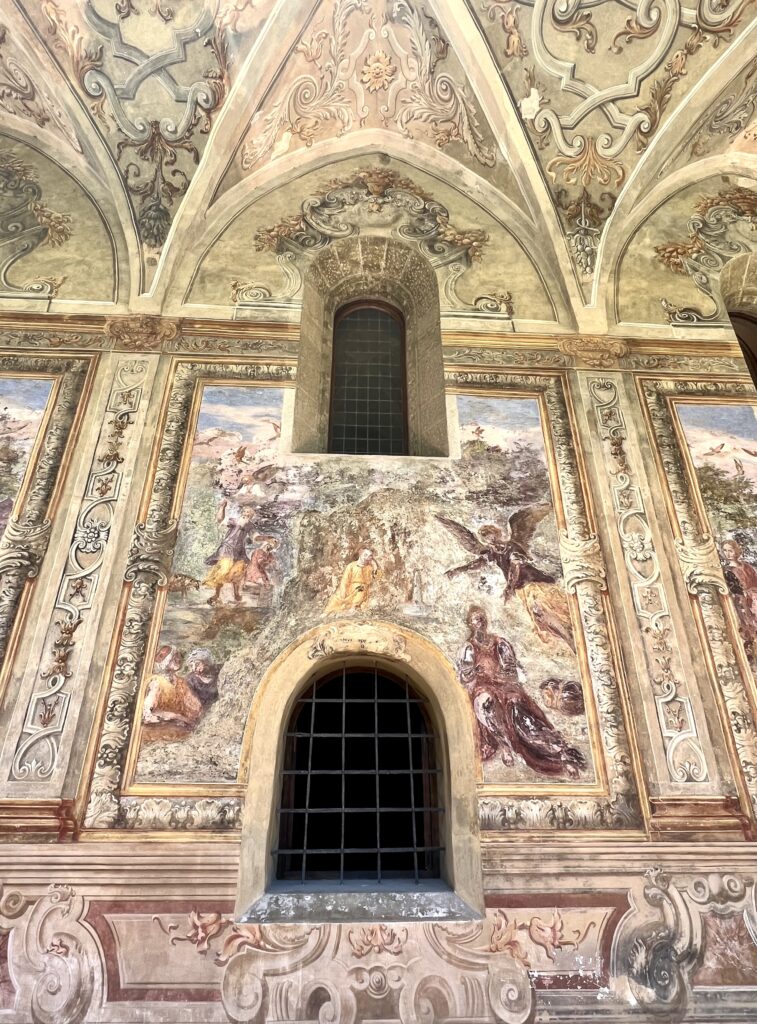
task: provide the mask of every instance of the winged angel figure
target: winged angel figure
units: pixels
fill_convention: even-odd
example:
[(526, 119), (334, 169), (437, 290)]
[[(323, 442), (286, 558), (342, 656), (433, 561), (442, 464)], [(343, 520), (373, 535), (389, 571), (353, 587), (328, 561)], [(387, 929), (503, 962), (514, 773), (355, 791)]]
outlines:
[(503, 598), (506, 604), (516, 592), (528, 612), (537, 634), (544, 643), (562, 642), (575, 654), (575, 644), (567, 598), (555, 576), (538, 567), (530, 555), (529, 546), (537, 526), (552, 509), (547, 503), (528, 506), (511, 513), (505, 529), (493, 524), (487, 524), (479, 528), (477, 535), (461, 524), (440, 514), (435, 516), (464, 549), (475, 555), (473, 560), (448, 570), (445, 575), (450, 578), (463, 573), (481, 569), (490, 564), (495, 566), (502, 572), (505, 582)]

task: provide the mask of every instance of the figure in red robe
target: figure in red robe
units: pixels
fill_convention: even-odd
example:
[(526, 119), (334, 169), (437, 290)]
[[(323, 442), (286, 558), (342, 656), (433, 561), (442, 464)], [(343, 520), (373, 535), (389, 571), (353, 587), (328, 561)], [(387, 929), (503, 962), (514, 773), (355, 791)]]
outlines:
[(470, 636), (458, 654), (458, 670), (460, 679), (470, 696), (477, 721), (480, 753), (483, 760), (490, 760), (498, 752), (504, 765), (513, 765), (515, 755), (519, 755), (528, 766), (541, 774), (576, 778), (586, 766), (584, 755), (576, 748), (569, 745), (560, 731), (553, 726), (542, 709), (523, 687), (525, 677), (511, 644), (505, 638), (489, 632), (487, 616), (481, 607), (472, 605), (466, 618)]

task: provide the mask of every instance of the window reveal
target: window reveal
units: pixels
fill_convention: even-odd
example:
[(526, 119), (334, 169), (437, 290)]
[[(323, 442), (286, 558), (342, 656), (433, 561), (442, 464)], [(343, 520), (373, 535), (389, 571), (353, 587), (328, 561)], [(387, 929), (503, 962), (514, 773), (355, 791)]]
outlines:
[(438, 799), (440, 770), (436, 761), (435, 740), (424, 702), (404, 680), (396, 679), (378, 671), (344, 669), (312, 684), (296, 703), (286, 736), (280, 815), (279, 845), (274, 851), (277, 879), (304, 883), (325, 878), (337, 881), (368, 880), (379, 883), (398, 878), (418, 880), (440, 877), (442, 807)]
[(351, 304), (340, 311), (335, 318), (328, 451), (335, 453), (399, 455), (408, 454), (406, 400), (404, 324), (399, 313), (389, 307), (363, 304)]

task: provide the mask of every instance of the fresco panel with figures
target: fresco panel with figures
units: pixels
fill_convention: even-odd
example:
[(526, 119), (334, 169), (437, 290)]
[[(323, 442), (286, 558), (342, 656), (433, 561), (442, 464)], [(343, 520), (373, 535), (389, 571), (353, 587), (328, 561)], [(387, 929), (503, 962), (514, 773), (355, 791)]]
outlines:
[(456, 397), (462, 457), (446, 460), (412, 460), (327, 456), (278, 455), (283, 390), (277, 387), (207, 385), (202, 388), (192, 438), (186, 454), (178, 540), (170, 580), (162, 598), (139, 710), (140, 724), (132, 753), (131, 784), (236, 783), (240, 766), (240, 751), (253, 694), (267, 667), (292, 639), (314, 626), (344, 617), (394, 621), (419, 632), (439, 647), (456, 666), (459, 682), (469, 695), (476, 722), (482, 782), (508, 787), (566, 783), (593, 785), (597, 782), (580, 661), (570, 599), (563, 586), (547, 448), (537, 398)]

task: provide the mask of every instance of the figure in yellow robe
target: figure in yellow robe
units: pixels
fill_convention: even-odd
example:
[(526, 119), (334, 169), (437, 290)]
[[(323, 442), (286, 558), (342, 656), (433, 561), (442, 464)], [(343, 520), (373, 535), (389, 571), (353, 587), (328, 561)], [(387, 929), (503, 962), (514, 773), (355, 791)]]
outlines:
[(326, 606), (325, 613), (330, 614), (355, 611), (361, 608), (369, 598), (371, 585), (378, 574), (378, 566), (371, 550), (363, 548), (360, 552), (357, 560), (349, 563), (345, 569), (338, 587)]

